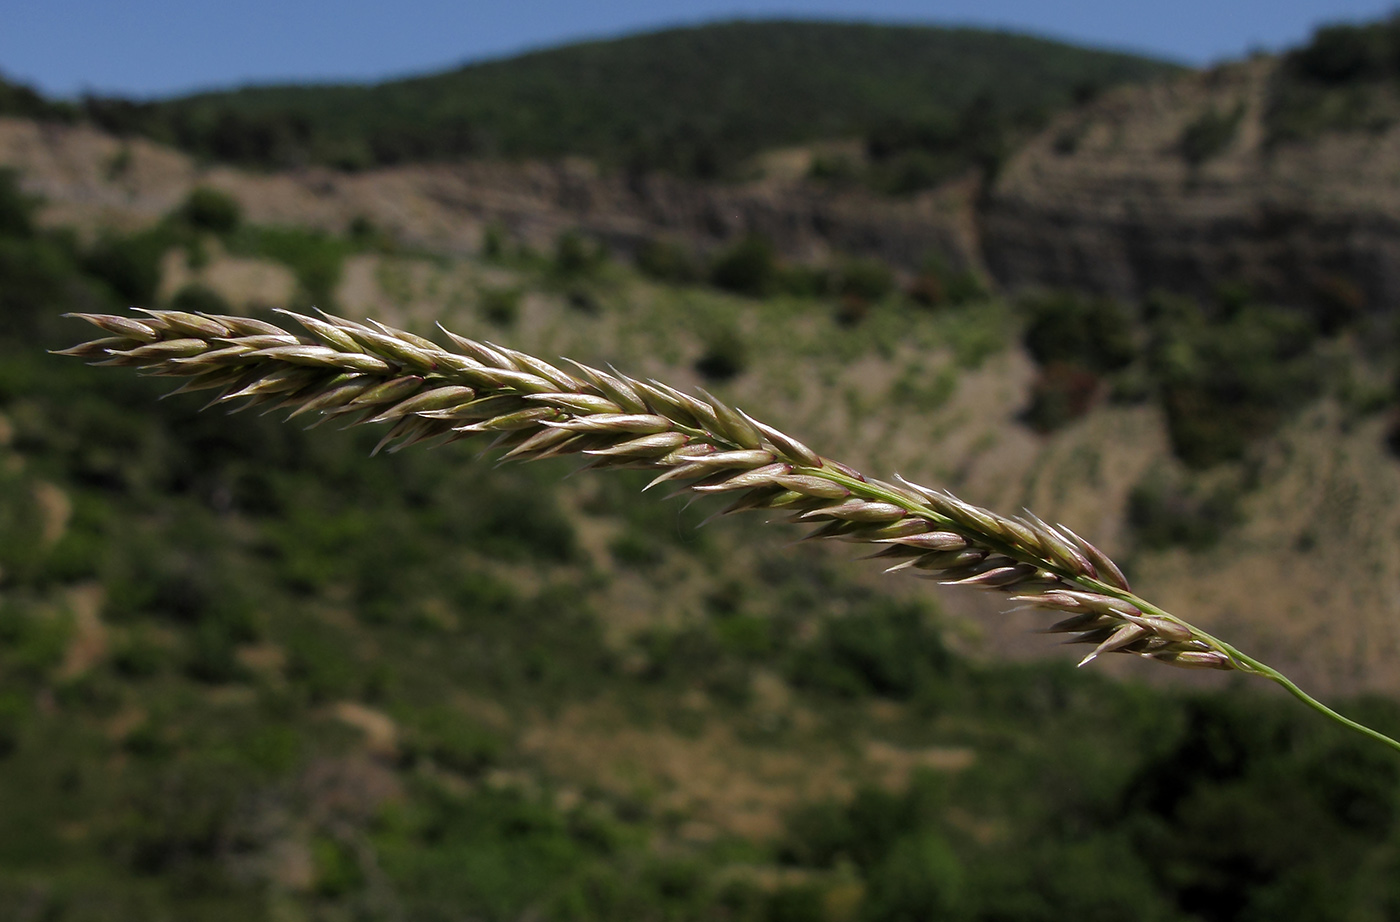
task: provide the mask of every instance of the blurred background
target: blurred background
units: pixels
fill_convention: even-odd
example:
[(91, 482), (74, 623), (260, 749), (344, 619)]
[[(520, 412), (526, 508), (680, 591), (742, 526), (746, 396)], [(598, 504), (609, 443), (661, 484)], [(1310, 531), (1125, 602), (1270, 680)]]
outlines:
[(1087, 668), (1002, 601), (899, 579), (757, 519), (698, 524), (713, 510), (639, 495), (645, 476), (571, 473), (569, 461), (499, 468), (466, 445), (369, 458), (379, 435), (227, 414), (138, 375), (47, 355), (93, 334), (61, 313), (152, 306), (255, 315), (314, 306), (431, 335), (436, 324), (548, 357), (564, 355), (716, 394), (876, 477), (897, 472), (993, 508), (1063, 521), (1116, 556), (1140, 593), (1281, 669), (1355, 718), (1400, 735), (1400, 25), (1381, 4), (971, 4), (519, 5), (493, 11), (426, 3), (393, 17), (359, 4), (213, 11), (186, 4), (54, 4), (6, 12), (0, 68), (0, 920), (751, 920), (755, 922), (1400, 919), (1400, 761), (1257, 683), (1117, 659)]

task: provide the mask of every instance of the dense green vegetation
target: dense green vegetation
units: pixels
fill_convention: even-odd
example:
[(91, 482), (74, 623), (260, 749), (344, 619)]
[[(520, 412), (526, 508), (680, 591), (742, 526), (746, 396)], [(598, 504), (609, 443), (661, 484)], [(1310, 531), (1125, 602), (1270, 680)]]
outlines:
[(1228, 286), (1207, 302), (1157, 292), (1134, 310), (1105, 298), (1085, 298), (1065, 291), (1024, 298), (1021, 307), (1026, 319), (1024, 343), (1041, 368), (1025, 420), (1044, 432), (1079, 418), (1110, 391), (1122, 399), (1158, 401), (1165, 414), (1174, 453), (1189, 466), (1197, 469), (1243, 458), (1247, 450), (1320, 392), (1327, 381), (1337, 379), (1320, 353), (1323, 343), (1356, 325), (1360, 318), (1322, 306), (1309, 312), (1267, 304), (1244, 290)]
[(46, 99), (34, 89), (24, 84), (4, 79), (0, 75), (0, 115), (15, 117), (41, 119), (51, 121), (71, 121), (79, 118), (79, 108), (75, 104), (56, 102)]
[(1123, 306), (1107, 298), (1084, 299), (1066, 292), (1050, 292), (1026, 298), (1021, 307), (1027, 317), (1023, 343), (1042, 368), (1024, 418), (1039, 431), (1051, 431), (1085, 414), (1099, 392), (1102, 375), (1121, 370), (1137, 357), (1138, 348), (1132, 320)]
[(1343, 299), (1320, 301), (1308, 309), (1283, 307), (1258, 298), (1244, 285), (1226, 285), (1208, 300), (1157, 292), (1135, 306), (1058, 290), (1025, 297), (1017, 304), (1023, 321), (1022, 342), (1039, 367), (1021, 420), (1044, 434), (1071, 424), (1107, 403), (1155, 405), (1165, 422), (1172, 458), (1159, 459), (1130, 490), (1126, 512), (1137, 551), (1153, 552), (1175, 547), (1200, 552), (1215, 547), (1246, 521), (1245, 502), (1261, 484), (1259, 473), (1279, 444), (1273, 437), (1322, 395), (1332, 398), (1350, 425), (1390, 410), (1392, 422), (1385, 438), (1392, 453), (1400, 454), (1400, 431), (1393, 414), (1397, 352), (1392, 318), (1363, 315)]
[[(119, 134), (144, 134), (204, 157), (261, 167), (320, 163), (349, 168), (474, 156), (539, 157), (582, 155), (637, 172), (659, 169), (698, 178), (732, 175), (745, 158), (763, 149), (835, 137), (866, 137), (883, 186), (895, 191), (917, 187), (971, 164), (993, 162), (1011, 140), (1042, 124), (1050, 113), (1109, 85), (1170, 73), (1171, 65), (1134, 56), (1089, 50), (1025, 36), (976, 30), (802, 22), (734, 22), (581, 44), (471, 65), (450, 72), (368, 86), (295, 86), (250, 88), (154, 102), (91, 98), (80, 104), (84, 116)], [(27, 114), (39, 101), (16, 97), (15, 111)], [(67, 117), (72, 109), (59, 107), (50, 114)]]
[(1400, 118), (1400, 94), (1396, 89), (1400, 78), (1400, 17), (1393, 16), (1377, 22), (1360, 25), (1340, 24), (1319, 28), (1308, 44), (1288, 52), (1276, 74), (1267, 119), (1271, 140), (1277, 143), (1313, 138), (1327, 131), (1382, 131)]
[(1243, 103), (1225, 113), (1214, 108), (1208, 109), (1186, 126), (1180, 138), (1179, 147), (1182, 156), (1192, 167), (1198, 167), (1226, 150), (1236, 137), (1245, 113)]
[[(454, 449), (367, 458), (378, 432), (303, 431), (271, 418), (198, 411), (198, 395), (159, 400), (162, 382), (44, 354), (87, 334), (60, 311), (120, 309), (133, 285), (155, 290), (141, 262), (156, 245), (196, 248), (207, 238), (273, 240), (207, 192), (193, 197), (156, 231), (81, 245), (74, 235), (40, 230), (11, 179), (0, 177), (0, 791), (0, 898), (0, 919), (561, 919), (894, 922), (898, 920), (1260, 920), (1386, 918), (1400, 912), (1400, 766), (1380, 750), (1252, 687), (1189, 694), (1117, 682), (1063, 663), (983, 664), (953, 652), (932, 604), (881, 598), (823, 558), (777, 547), (760, 522), (693, 531), (706, 509), (678, 510), (636, 490), (645, 477), (599, 474), (582, 510), (610, 527), (610, 566), (598, 561), (554, 467), (499, 468)], [(682, 837), (687, 820), (655, 790), (584, 784), (538, 757), (525, 738), (578, 704), (614, 708), (626, 729), (690, 740), (728, 732), (726, 747), (795, 755), (815, 773), (824, 757), (870, 743), (967, 757), (886, 783), (872, 770), (850, 791), (793, 802), (773, 835)], [(1102, 332), (1118, 309), (1093, 305), (1081, 326), (1073, 303), (1046, 301), (1028, 330), (1036, 355), (1115, 375), (1145, 360), (1140, 338)], [(667, 580), (677, 556), (698, 558), (711, 572), (689, 618), (618, 643), (607, 637), (609, 589), (627, 580)], [(599, 271), (588, 243), (573, 240), (530, 268), (529, 284), (557, 288)], [(1396, 703), (1362, 700), (1348, 709), (1388, 733), (1400, 729)], [(762, 686), (779, 680), (810, 726), (764, 704)], [(259, 244), (294, 265), (308, 252), (355, 245), (320, 237), (317, 246)], [(847, 269), (851, 294), (889, 295), (869, 267)], [(390, 718), (397, 738), (378, 742), (346, 713)]]

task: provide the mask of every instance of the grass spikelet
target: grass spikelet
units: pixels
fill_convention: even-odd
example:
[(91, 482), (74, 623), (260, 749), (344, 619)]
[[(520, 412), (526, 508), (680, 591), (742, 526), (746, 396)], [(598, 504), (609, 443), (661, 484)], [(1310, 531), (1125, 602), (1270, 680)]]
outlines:
[(677, 481), (683, 494), (742, 493), (721, 514), (751, 510), (782, 510), (790, 522), (822, 526), (807, 538), (870, 544), (894, 570), (952, 585), (1005, 593), (1024, 607), (1069, 614), (1048, 630), (1075, 634), (1069, 642), (1095, 644), (1080, 666), (1112, 652), (1183, 668), (1232, 670), (1269, 679), (1330, 718), (1400, 751), (1400, 743), (1334, 712), (1272, 668), (1131, 592), (1119, 568), (1098, 548), (1063, 526), (1052, 526), (1033, 516), (1009, 518), (899, 477), (894, 484), (871, 479), (703, 392), (697, 398), (655, 381), (644, 382), (570, 361), (574, 374), (533, 356), (443, 331), (458, 352), (381, 324), (369, 326), (325, 314), (317, 318), (286, 312), (309, 336), (248, 318), (149, 310), (139, 317), (75, 313), (105, 335), (61, 352), (93, 363), (136, 367), (150, 374), (186, 378), (182, 390), (221, 389), (214, 402), (231, 400), (304, 414), (391, 424), (378, 448), (393, 451), (424, 441), (488, 435), (512, 462), (583, 452), (593, 467), (635, 467), (656, 472), (651, 485)]

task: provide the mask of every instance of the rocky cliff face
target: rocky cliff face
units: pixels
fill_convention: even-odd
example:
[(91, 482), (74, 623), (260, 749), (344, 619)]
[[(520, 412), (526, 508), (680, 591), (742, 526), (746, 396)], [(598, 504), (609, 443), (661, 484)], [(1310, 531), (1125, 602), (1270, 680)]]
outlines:
[(840, 255), (874, 256), (910, 271), (934, 254), (953, 267), (980, 270), (1004, 288), (1065, 287), (1134, 300), (1157, 288), (1209, 297), (1225, 285), (1244, 284), (1261, 297), (1333, 310), (1377, 310), (1400, 302), (1400, 126), (1327, 134), (1307, 142), (1269, 144), (1264, 123), (1277, 61), (1263, 58), (1159, 83), (1120, 90), (1062, 117), (1013, 156), (989, 190), (974, 175), (905, 200), (828, 188), (780, 174), (738, 185), (710, 185), (667, 178), (607, 175), (582, 162), (516, 164), (489, 162), (407, 167), (348, 174), (319, 169), (266, 176), (204, 165), (142, 140), (123, 141), (86, 128), (0, 119), (0, 164), (19, 168), (29, 189), (46, 197), (50, 221), (87, 225), (152, 221), (176, 206), (196, 183), (221, 187), (239, 199), (253, 222), (311, 225), (339, 231), (361, 215), (412, 245), (452, 252), (476, 251), (485, 228), (495, 224), (536, 248), (547, 248), (563, 230), (579, 229), (624, 254), (662, 236), (704, 253), (751, 231), (767, 236), (787, 259), (812, 263)]
[(1269, 144), (1264, 123), (1277, 62), (1260, 58), (1152, 86), (1123, 90), (1062, 118), (1015, 156), (989, 192), (982, 215), (982, 251), (992, 275), (1006, 287), (1053, 286), (1095, 291), (1132, 301), (1157, 288), (1207, 296), (1223, 285), (1244, 284), (1257, 294), (1277, 301), (1341, 309), (1378, 309), (1400, 302), (1400, 128), (1378, 128), (1362, 132), (1325, 134), (1313, 141)]
[(973, 206), (977, 187), (974, 177), (908, 199), (892, 200), (857, 191), (832, 191), (791, 179), (774, 178), (736, 185), (710, 185), (659, 176), (640, 178), (601, 174), (589, 164), (573, 161), (518, 164), (483, 162), (339, 173), (318, 169), (269, 176), (198, 164), (183, 155), (141, 140), (122, 141), (89, 128), (0, 119), (0, 164), (20, 170), (26, 188), (46, 199), (47, 219), (56, 223), (139, 225), (169, 213), (197, 183), (219, 187), (238, 198), (250, 220), (343, 230), (355, 217), (365, 217), (407, 243), (450, 252), (476, 251), (485, 228), (495, 224), (533, 247), (550, 247), (560, 232), (573, 229), (601, 239), (617, 252), (630, 253), (652, 238), (666, 237), (702, 253), (750, 232), (769, 237), (784, 257), (806, 263), (842, 254), (879, 257), (898, 267), (913, 269), (934, 253), (956, 268), (979, 268)]

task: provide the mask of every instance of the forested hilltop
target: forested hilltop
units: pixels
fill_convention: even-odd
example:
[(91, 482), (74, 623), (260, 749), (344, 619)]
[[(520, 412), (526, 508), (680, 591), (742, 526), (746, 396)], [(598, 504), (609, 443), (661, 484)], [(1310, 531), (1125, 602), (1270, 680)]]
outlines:
[(579, 155), (633, 170), (662, 169), (687, 176), (712, 177), (731, 173), (746, 158), (768, 148), (836, 137), (861, 137), (888, 154), (917, 152), (924, 161), (953, 158), (962, 164), (998, 155), (1003, 145), (1042, 125), (1049, 115), (1112, 85), (1169, 74), (1173, 65), (1136, 56), (1092, 50), (1027, 36), (971, 29), (804, 22), (739, 21), (566, 46), (465, 66), (453, 71), (371, 85), (283, 86), (241, 89), (152, 102), (91, 98), (76, 107), (47, 104), (16, 89), (0, 93), (0, 113), (90, 118), (112, 132), (143, 135), (206, 158), (266, 168), (317, 163), (346, 169), (468, 157), (534, 158)]

